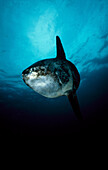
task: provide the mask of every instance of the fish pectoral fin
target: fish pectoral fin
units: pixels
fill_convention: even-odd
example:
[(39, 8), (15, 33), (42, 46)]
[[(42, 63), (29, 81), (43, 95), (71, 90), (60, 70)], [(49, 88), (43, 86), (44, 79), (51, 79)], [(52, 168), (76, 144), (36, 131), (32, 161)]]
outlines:
[(78, 100), (76, 93), (74, 94), (71, 92), (68, 96), (69, 101), (76, 116), (78, 120), (82, 120), (83, 118), (81, 114), (80, 108)]
[(56, 37), (56, 41), (57, 53), (57, 57), (58, 59), (62, 59), (66, 60), (66, 58), (65, 53), (60, 39), (57, 35)]

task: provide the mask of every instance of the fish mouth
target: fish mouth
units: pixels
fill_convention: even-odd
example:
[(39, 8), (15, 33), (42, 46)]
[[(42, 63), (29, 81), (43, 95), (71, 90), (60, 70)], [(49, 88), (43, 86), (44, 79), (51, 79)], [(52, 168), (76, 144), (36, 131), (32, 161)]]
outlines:
[(24, 77), (24, 75), (22, 71), (22, 80)]
[(25, 81), (29, 79), (27, 76), (27, 74), (22, 73), (22, 78), (25, 83), (27, 82)]
[(25, 81), (25, 77), (23, 73), (22, 76), (22, 78), (25, 83), (27, 83)]

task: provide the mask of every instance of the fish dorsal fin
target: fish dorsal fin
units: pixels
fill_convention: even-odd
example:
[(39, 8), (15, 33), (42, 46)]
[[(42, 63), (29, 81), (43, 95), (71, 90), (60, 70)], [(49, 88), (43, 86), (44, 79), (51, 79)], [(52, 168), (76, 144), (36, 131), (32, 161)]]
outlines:
[(56, 37), (56, 41), (57, 53), (57, 58), (63, 60), (67, 59), (66, 58), (64, 50), (60, 39), (57, 35)]

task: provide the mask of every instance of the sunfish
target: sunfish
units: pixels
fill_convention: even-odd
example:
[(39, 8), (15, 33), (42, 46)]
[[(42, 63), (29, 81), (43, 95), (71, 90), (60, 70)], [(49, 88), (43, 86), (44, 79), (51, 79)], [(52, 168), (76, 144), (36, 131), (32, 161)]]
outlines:
[(57, 54), (56, 58), (42, 60), (35, 63), (27, 68), (22, 72), (22, 76), (25, 83), (36, 92), (42, 95), (43, 96), (50, 98), (55, 98), (61, 96), (67, 96), (69, 100), (75, 114), (78, 119), (82, 119), (82, 115), (81, 114), (79, 105), (76, 93), (76, 91), (79, 86), (80, 80), (80, 76), (78, 71), (74, 64), (67, 60), (66, 57), (62, 44), (59, 37), (57, 35), (56, 38)]

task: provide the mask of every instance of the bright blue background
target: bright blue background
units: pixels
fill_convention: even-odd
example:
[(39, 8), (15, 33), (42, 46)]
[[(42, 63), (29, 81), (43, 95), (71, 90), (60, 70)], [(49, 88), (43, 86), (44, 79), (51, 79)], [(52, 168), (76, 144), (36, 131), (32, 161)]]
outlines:
[[(66, 53), (67, 59), (74, 63), (80, 72), (81, 78), (81, 83), (78, 92), (79, 99), (84, 118), (86, 120), (94, 120), (94, 117), (101, 119), (105, 119), (106, 117), (102, 111), (105, 107), (107, 102), (106, 97), (108, 93), (107, 87), (108, 85), (107, 77), (108, 67), (108, 0), (40, 0), (42, 1), (34, 0), (0, 0), (0, 96), (0, 100), (2, 111), (3, 109), (2, 116), (5, 115), (7, 122), (11, 121), (10, 125), (14, 122), (18, 121), (18, 128), (22, 129), (19, 124), (21, 120), (23, 128), (24, 121), (28, 128), (30, 124), (39, 124), (41, 126), (53, 124), (52, 127), (68, 124), (75, 120), (75, 117), (73, 113), (66, 97), (62, 97), (55, 99), (47, 99), (34, 92), (22, 82), (21, 74), (24, 69), (35, 62), (43, 59), (56, 57), (56, 35), (59, 35), (63, 44)], [(14, 128), (10, 128), (10, 131)]]

